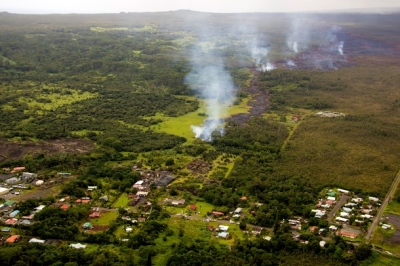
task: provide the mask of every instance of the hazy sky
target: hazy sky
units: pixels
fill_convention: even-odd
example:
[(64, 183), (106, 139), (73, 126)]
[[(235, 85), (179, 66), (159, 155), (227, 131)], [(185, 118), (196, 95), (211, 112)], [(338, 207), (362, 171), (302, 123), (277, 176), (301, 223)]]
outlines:
[(390, 7), (400, 7), (400, 0), (129, 0), (29, 0), (0, 0), (0, 11), (5, 11), (13, 13), (106, 13), (133, 12), (164, 11), (183, 9), (188, 9), (198, 11), (216, 12), (220, 13), (245, 12), (283, 12), (312, 11), (369, 8)]

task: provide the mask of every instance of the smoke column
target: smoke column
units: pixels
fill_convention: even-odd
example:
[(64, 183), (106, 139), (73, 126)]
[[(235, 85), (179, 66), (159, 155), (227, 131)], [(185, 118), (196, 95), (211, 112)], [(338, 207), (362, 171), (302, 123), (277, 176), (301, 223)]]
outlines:
[(340, 41), (338, 45), (338, 50), (339, 54), (343, 56), (343, 50), (344, 42), (342, 41)]
[(222, 60), (220, 59), (211, 64), (204, 61), (207, 61), (205, 57), (198, 54), (194, 54), (191, 60), (192, 68), (191, 72), (185, 77), (185, 82), (188, 83), (191, 89), (199, 93), (206, 101), (206, 113), (207, 117), (204, 121), (202, 125), (192, 125), (191, 128), (194, 133), (196, 138), (199, 138), (205, 141), (211, 141), (212, 139), (213, 132), (217, 131), (222, 135), (224, 131), (223, 126), (223, 121), (222, 116), (226, 111), (227, 107), (233, 103), (234, 85), (230, 75), (226, 70)]
[(267, 58), (269, 51), (267, 47), (261, 45), (258, 40), (254, 40), (251, 42), (247, 42), (247, 47), (250, 52), (252, 59), (256, 66), (258, 71), (263, 71), (261, 72), (270, 71), (276, 68), (275, 67), (271, 62), (269, 62)]

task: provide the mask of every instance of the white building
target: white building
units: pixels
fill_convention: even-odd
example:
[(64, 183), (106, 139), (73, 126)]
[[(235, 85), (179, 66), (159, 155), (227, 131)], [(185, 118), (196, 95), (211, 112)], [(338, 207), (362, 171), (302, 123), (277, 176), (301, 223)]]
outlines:
[(344, 223), (348, 222), (348, 219), (341, 217), (337, 217), (334, 219), (338, 222), (340, 222)]
[(348, 190), (340, 189), (340, 187), (337, 191), (345, 194), (349, 194), (350, 192)]
[(33, 238), (29, 240), (29, 243), (33, 243), (44, 244), (45, 242), (45, 240), (38, 239), (34, 238)]

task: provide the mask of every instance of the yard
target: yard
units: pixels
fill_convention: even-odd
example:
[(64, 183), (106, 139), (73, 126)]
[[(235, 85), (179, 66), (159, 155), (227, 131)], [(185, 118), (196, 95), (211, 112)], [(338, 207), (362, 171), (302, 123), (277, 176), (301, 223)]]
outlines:
[(114, 208), (126, 208), (128, 205), (129, 199), (127, 194), (126, 193), (122, 193), (120, 197), (118, 199), (113, 205)]
[(103, 226), (107, 226), (118, 217), (118, 212), (116, 211), (109, 211), (105, 212), (101, 212), (101, 214), (100, 218), (94, 219), (90, 219), (90, 221), (94, 226), (98, 225)]

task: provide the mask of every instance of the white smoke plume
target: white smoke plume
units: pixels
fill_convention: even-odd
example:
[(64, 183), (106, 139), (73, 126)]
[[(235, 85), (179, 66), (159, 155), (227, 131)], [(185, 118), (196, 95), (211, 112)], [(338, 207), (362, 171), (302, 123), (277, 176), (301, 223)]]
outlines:
[(226, 70), (222, 60), (218, 63), (209, 64), (202, 62), (201, 58), (195, 56), (192, 61), (192, 70), (185, 78), (185, 82), (189, 84), (190, 87), (201, 95), (206, 101), (206, 116), (207, 116), (202, 125), (192, 125), (191, 128), (194, 133), (196, 138), (199, 138), (205, 141), (211, 141), (213, 136), (213, 132), (217, 131), (222, 135), (224, 131), (223, 125), (224, 121), (222, 117), (226, 111), (227, 107), (233, 103), (234, 95), (234, 85), (230, 75)]
[(289, 49), (296, 54), (305, 50), (308, 49), (310, 41), (310, 30), (306, 17), (304, 17), (300, 15), (299, 15), (295, 17), (291, 17), (291, 22), (289, 30), (287, 36), (286, 42)]
[(261, 72), (270, 71), (276, 68), (275, 65), (268, 60), (268, 56), (269, 50), (267, 46), (266, 40), (262, 42), (257, 39), (252, 40), (254, 41), (247, 42), (247, 47), (250, 52), (252, 60), (254, 63), (258, 71), (263, 71)]
[(343, 50), (344, 45), (344, 41), (340, 41), (338, 45), (338, 50), (339, 54), (343, 56), (344, 55)]

